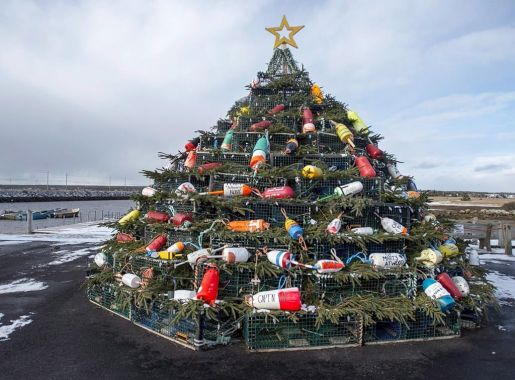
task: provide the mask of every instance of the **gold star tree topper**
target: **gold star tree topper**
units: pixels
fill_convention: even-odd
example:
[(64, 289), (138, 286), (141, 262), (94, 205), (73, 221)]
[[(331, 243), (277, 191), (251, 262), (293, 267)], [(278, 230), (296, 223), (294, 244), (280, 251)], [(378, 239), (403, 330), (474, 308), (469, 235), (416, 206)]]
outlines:
[[(274, 49), (284, 44), (288, 44), (293, 47), (298, 48), (293, 36), (301, 30), (305, 26), (290, 26), (284, 14), (281, 23), (278, 27), (273, 27), (265, 28), (268, 32), (272, 33), (275, 37)], [(288, 37), (283, 36), (279, 33), (282, 32), (285, 27), (289, 33)]]

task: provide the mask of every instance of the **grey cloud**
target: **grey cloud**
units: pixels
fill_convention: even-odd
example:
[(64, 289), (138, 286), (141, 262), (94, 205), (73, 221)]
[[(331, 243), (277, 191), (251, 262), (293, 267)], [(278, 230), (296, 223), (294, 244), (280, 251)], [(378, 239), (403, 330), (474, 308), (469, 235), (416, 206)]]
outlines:
[(505, 169), (507, 165), (499, 163), (501, 164), (487, 164), (475, 167), (474, 170), (476, 172), (494, 171), (498, 169)]

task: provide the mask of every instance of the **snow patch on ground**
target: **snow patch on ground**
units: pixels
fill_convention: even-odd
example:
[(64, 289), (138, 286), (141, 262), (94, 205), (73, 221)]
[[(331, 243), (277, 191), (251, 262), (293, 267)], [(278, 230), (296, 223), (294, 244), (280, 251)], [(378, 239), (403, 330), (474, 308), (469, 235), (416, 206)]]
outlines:
[(13, 245), (26, 243), (23, 241), (0, 241), (0, 246), (9, 245)]
[(515, 298), (515, 278), (507, 275), (502, 274), (496, 271), (492, 271), (487, 274), (487, 280), (493, 284), (497, 288), (495, 293), (501, 304), (506, 305), (511, 305)]
[(47, 264), (51, 266), (64, 264), (75, 260), (86, 255), (89, 255), (94, 248), (85, 248), (74, 251), (69, 251), (65, 250), (54, 252), (57, 254), (62, 254), (61, 256)]
[(480, 254), (479, 258), (480, 258), (481, 262), (486, 262), (494, 264), (501, 264), (510, 265), (510, 262), (515, 262), (515, 256), (508, 256), (503, 253), (499, 253), (497, 254), (493, 253), (489, 253), (487, 254)]
[[(1, 320), (4, 316), (4, 314), (0, 313), (0, 341), (5, 341), (10, 339), (9, 337), (15, 330), (25, 326), (31, 323), (30, 315), (21, 315), (18, 319), (14, 320), (10, 320), (10, 324), (4, 325)], [(34, 313), (29, 313), (32, 314)]]
[(113, 232), (110, 228), (98, 226), (98, 224), (88, 223), (83, 223), (64, 227), (56, 227), (37, 231), (41, 233), (22, 235), (0, 234), (0, 241), (17, 242), (26, 242), (39, 241), (60, 243), (61, 245), (68, 244), (100, 243), (110, 238)]
[(43, 282), (39, 282), (32, 279), (26, 278), (22, 278), (7, 284), (0, 285), (0, 294), (16, 293), (20, 292), (24, 292), (39, 291), (48, 288), (47, 284)]

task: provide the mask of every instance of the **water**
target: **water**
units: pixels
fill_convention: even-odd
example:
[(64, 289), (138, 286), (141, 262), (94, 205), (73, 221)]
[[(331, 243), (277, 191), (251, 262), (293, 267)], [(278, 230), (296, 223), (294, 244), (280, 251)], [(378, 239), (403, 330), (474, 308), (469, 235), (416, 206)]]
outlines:
[[(42, 228), (52, 227), (61, 225), (106, 219), (107, 218), (118, 218), (126, 213), (131, 208), (135, 206), (134, 202), (130, 200), (93, 200), (91, 201), (62, 201), (38, 202), (0, 203), (0, 212), (7, 210), (11, 210), (16, 211), (21, 210), (25, 211), (29, 209), (33, 211), (45, 210), (59, 208), (80, 208), (80, 216), (75, 218), (34, 220), (32, 225), (34, 230)], [(14, 234), (27, 232), (27, 221), (18, 221), (0, 220), (0, 233), (5, 233)]]

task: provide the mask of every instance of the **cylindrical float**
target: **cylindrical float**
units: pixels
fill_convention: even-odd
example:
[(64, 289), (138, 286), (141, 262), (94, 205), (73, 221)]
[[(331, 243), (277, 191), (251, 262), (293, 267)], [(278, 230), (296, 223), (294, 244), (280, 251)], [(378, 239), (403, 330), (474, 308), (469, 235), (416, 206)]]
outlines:
[(446, 289), (455, 300), (460, 300), (462, 297), (460, 290), (458, 289), (448, 273), (443, 272), (439, 274), (436, 278), (439, 283)]
[(142, 195), (146, 197), (151, 197), (155, 195), (157, 191), (157, 190), (151, 187), (146, 187), (142, 189)]
[(171, 216), (167, 214), (168, 213), (152, 210), (151, 210), (146, 213), (145, 218), (148, 222), (167, 223)]
[(127, 273), (122, 276), (122, 283), (131, 288), (137, 288), (141, 285), (141, 281), (142, 282), (140, 277), (134, 274), (130, 273)]
[(389, 233), (396, 234), (407, 235), (408, 233), (407, 228), (402, 225), (396, 221), (390, 218), (384, 217), (380, 217), (381, 223), (381, 225), (385, 231)]
[(259, 165), (266, 162), (267, 155), (269, 154), (269, 147), (268, 142), (265, 136), (258, 139), (254, 148), (250, 163), (250, 167), (253, 169), (257, 169)]
[(368, 127), (359, 116), (357, 113), (351, 110), (347, 110), (347, 118), (350, 120), (355, 131), (359, 133), (368, 133)]
[(166, 244), (167, 242), (167, 236), (162, 234), (155, 237), (145, 248), (147, 252), (150, 251), (158, 251), (162, 249)]
[(375, 177), (376, 173), (373, 167), (370, 163), (367, 157), (363, 156), (357, 156), (355, 159), (355, 165), (358, 169), (361, 177), (369, 178), (371, 177)]
[(461, 276), (455, 276), (451, 278), (453, 282), (461, 294), (462, 297), (467, 297), (470, 293), (470, 288), (468, 282)]
[(427, 278), (422, 282), (423, 289), (427, 296), (433, 299), (438, 301), (440, 308), (443, 312), (450, 310), (455, 305), (455, 301), (446, 289), (437, 281), (433, 279)]
[(196, 137), (196, 138), (189, 140), (185, 145), (185, 149), (187, 152), (191, 151), (196, 150), (197, 147), (200, 141), (200, 137)]
[(189, 151), (184, 163), (184, 167), (189, 168), (187, 169), (192, 169), (195, 167), (196, 163), (196, 157), (197, 159), (196, 151), (194, 150), (190, 151)]
[(209, 171), (217, 168), (222, 166), (223, 164), (224, 163), (213, 162), (211, 163), (207, 163), (203, 164), (197, 168), (197, 170), (199, 174), (203, 174)]
[(130, 234), (119, 232), (116, 236), (116, 241), (119, 243), (129, 243), (134, 241), (135, 240), (134, 236), (133, 236)]
[(94, 261), (97, 266), (100, 267), (104, 266), (108, 261), (106, 253), (100, 252), (94, 256)]
[(198, 290), (196, 297), (201, 300), (210, 305), (213, 305), (217, 299), (218, 293), (219, 282), (220, 278), (219, 271), (215, 264), (207, 264), (202, 280), (201, 285)]
[(415, 257), (415, 261), (417, 261), (422, 262), (425, 266), (429, 267), (433, 267), (440, 263), (441, 262), (443, 257), (440, 251), (433, 249), (429, 248), (425, 248), (427, 249), (422, 250), (419, 257)]
[(307, 165), (302, 169), (301, 173), (304, 178), (311, 179), (317, 179), (322, 178), (323, 174), (323, 170), (313, 165)]
[(140, 211), (138, 210), (133, 210), (121, 218), (118, 222), (119, 225), (122, 226), (126, 224), (131, 221), (137, 220), (140, 216)]
[(340, 261), (332, 260), (324, 259), (326, 260), (318, 260), (313, 267), (313, 268), (317, 270), (317, 272), (322, 274), (329, 273), (333, 273), (337, 272), (341, 270), (345, 267), (344, 263)]
[(189, 182), (185, 182), (181, 184), (180, 184), (175, 191), (175, 194), (179, 197), (185, 199), (192, 193), (196, 193), (197, 191), (194, 185)]
[(287, 269), (291, 268), (292, 260), (292, 254), (288, 251), (274, 250), (266, 252), (267, 257), (270, 262), (280, 268)]
[(294, 198), (295, 194), (294, 190), (291, 187), (287, 186), (282, 186), (280, 187), (266, 188), (261, 194), (263, 198), (267, 198), (284, 199)]
[(334, 190), (334, 194), (338, 196), (345, 196), (354, 195), (359, 193), (364, 190), (363, 189), (363, 185), (360, 181), (355, 181), (350, 183), (336, 187)]
[(263, 131), (267, 129), (272, 125), (272, 121), (264, 120), (259, 122), (258, 122), (251, 125), (249, 129), (250, 131), (255, 132)]
[(392, 268), (401, 267), (406, 264), (406, 256), (400, 253), (370, 253), (368, 257), (372, 265), (377, 267), (384, 268)]
[(271, 225), (261, 218), (256, 220), (249, 220), (235, 221), (231, 221), (227, 223), (227, 228), (232, 231), (237, 232), (261, 232), (267, 230)]
[(222, 249), (222, 258), (225, 262), (230, 263), (240, 263), (247, 262), (250, 256), (250, 253), (246, 248), (242, 247), (231, 247), (227, 248)]
[(373, 235), (374, 233), (374, 232), (373, 228), (369, 227), (355, 227), (357, 228), (352, 228), (351, 231), (352, 232), (356, 234), (363, 235)]
[(281, 112), (285, 109), (285, 105), (283, 104), (278, 104), (270, 110), (268, 111), (268, 115), (272, 116)]
[(232, 144), (234, 132), (234, 130), (230, 129), (232, 130), (227, 131), (224, 137), (223, 141), (221, 145), (221, 150), (224, 151), (231, 151), (233, 146)]
[(188, 227), (193, 222), (192, 215), (193, 214), (187, 213), (188, 214), (182, 213), (176, 213), (170, 220), (170, 222), (174, 225), (179, 227), (183, 226), (184, 227)]
[(375, 145), (371, 143), (368, 143), (365, 148), (367, 153), (369, 157), (376, 160), (380, 160), (382, 159), (384, 154), (382, 150), (381, 150)]
[(296, 288), (288, 288), (277, 290), (265, 291), (246, 297), (246, 303), (257, 309), (279, 310), (286, 311), (297, 311), (301, 309), (301, 297), (299, 289), (295, 287)]

